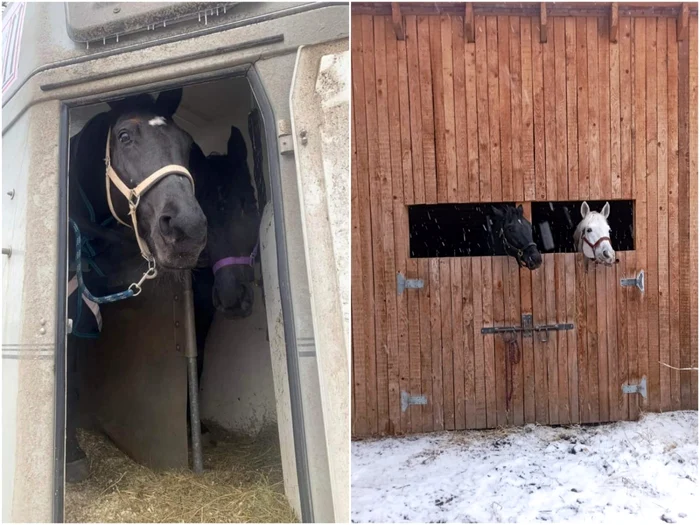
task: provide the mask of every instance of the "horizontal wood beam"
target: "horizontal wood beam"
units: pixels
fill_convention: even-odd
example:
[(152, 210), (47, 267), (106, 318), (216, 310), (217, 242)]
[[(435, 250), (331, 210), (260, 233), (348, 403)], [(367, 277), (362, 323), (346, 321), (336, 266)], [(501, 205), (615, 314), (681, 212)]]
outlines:
[(405, 39), (405, 35), (401, 10), (399, 3), (391, 3), (392, 22), (394, 30), (397, 40), (403, 41)]
[(617, 2), (613, 2), (611, 6), (610, 32), (610, 41), (614, 43), (618, 42), (619, 28), (619, 6)]
[[(534, 17), (539, 16), (540, 7), (539, 3), (531, 2), (480, 2), (471, 4), (475, 16), (490, 16), (505, 15)], [(563, 16), (586, 17), (609, 17), (611, 2), (590, 2), (586, 3), (564, 2), (554, 2), (547, 5), (547, 14), (549, 18)], [(618, 8), (620, 17), (668, 17), (677, 18), (681, 10), (682, 3), (633, 3), (621, 2)], [(414, 2), (412, 3), (399, 3), (402, 15), (453, 15), (462, 16), (466, 10), (463, 2), (434, 3), (426, 2)], [(356, 14), (381, 15), (391, 15), (391, 3), (352, 2), (351, 6), (352, 12)], [(698, 3), (689, 3), (689, 16), (698, 16)]]

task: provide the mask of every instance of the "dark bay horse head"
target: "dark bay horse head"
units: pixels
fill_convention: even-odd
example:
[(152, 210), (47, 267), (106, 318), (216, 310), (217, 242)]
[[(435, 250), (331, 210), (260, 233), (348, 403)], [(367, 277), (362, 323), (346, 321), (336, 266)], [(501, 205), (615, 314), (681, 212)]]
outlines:
[(533, 240), (532, 225), (524, 216), (522, 206), (516, 207), (507, 205), (501, 208), (493, 206), (495, 232), (507, 254), (515, 258), (519, 265), (534, 271), (542, 265), (542, 258)]
[(253, 286), (255, 277), (253, 264), (258, 250), (260, 215), (247, 163), (247, 150), (243, 136), (236, 127), (232, 127), (226, 155), (209, 155), (202, 164), (203, 169), (198, 171), (197, 197), (207, 218), (208, 226), (206, 253), (214, 274), (214, 283), (212, 298), (215, 307), (229, 318), (247, 317), (252, 311), (254, 297)]
[[(70, 157), (82, 190), (91, 202), (96, 216), (101, 219), (112, 215), (108, 206), (105, 179), (105, 159), (107, 146), (112, 169), (130, 191), (165, 166), (177, 166), (188, 169), (193, 142), (191, 136), (175, 124), (172, 118), (181, 100), (182, 89), (161, 93), (155, 100), (149, 95), (143, 94), (110, 103), (111, 111), (96, 116), (85, 126)], [(207, 224), (205, 216), (195, 197), (193, 183), (189, 177), (166, 170), (166, 175), (159, 179), (140, 196), (136, 210), (138, 233), (143, 240), (158, 266), (168, 269), (182, 269), (193, 268), (206, 243)], [(128, 200), (113, 182), (109, 182), (109, 193), (116, 218), (132, 227)]]

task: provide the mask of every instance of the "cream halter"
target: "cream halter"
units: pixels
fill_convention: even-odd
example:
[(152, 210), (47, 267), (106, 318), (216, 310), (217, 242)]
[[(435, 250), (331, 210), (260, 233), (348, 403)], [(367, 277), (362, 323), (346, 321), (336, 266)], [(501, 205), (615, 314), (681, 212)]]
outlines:
[[(142, 283), (144, 279), (152, 279), (158, 274), (155, 265), (155, 260), (146, 243), (139, 233), (137, 219), (137, 209), (141, 196), (147, 192), (156, 182), (169, 175), (181, 175), (186, 177), (190, 180), (194, 191), (194, 181), (192, 175), (184, 166), (172, 164), (164, 166), (153, 173), (133, 189), (128, 188), (125, 183), (121, 180), (111, 165), (110, 150), (111, 127), (108, 132), (105, 155), (106, 173), (105, 180), (108, 205), (113, 216), (118, 222), (133, 229), (141, 254), (148, 262), (149, 268), (138, 284)], [(124, 221), (117, 215), (112, 202), (110, 180), (127, 200), (129, 205), (129, 213), (131, 217), (133, 226)]]

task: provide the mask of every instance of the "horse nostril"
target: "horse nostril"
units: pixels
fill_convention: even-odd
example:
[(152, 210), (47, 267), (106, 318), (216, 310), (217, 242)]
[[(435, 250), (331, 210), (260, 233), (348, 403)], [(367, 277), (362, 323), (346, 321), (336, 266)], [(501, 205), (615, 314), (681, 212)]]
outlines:
[(608, 251), (604, 249), (603, 254), (605, 258), (609, 258), (610, 256)]
[(172, 234), (172, 227), (171, 223), (172, 221), (172, 217), (167, 215), (162, 215), (159, 220), (159, 225), (161, 233), (166, 236)]

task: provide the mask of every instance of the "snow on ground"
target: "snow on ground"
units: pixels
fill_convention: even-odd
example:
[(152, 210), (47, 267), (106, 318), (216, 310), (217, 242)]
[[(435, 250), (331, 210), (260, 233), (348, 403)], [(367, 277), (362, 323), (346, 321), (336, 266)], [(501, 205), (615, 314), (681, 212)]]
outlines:
[(352, 446), (352, 521), (357, 522), (528, 522), (532, 521), (609, 523), (634, 520), (638, 523), (700, 523), (698, 507), (698, 439), (697, 412), (684, 411), (661, 414), (646, 414), (638, 421), (593, 426), (545, 427), (530, 425), (517, 429), (449, 432), (354, 442)]

